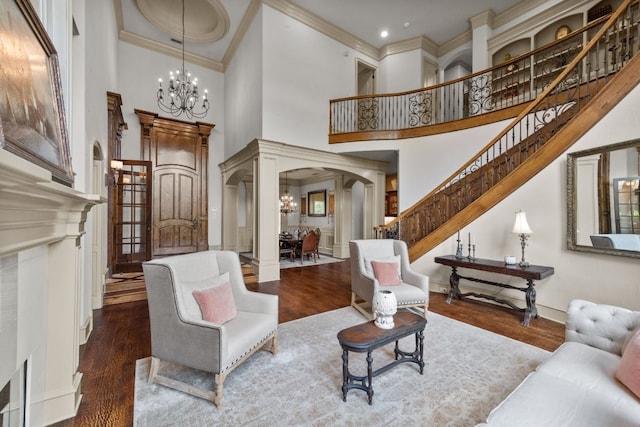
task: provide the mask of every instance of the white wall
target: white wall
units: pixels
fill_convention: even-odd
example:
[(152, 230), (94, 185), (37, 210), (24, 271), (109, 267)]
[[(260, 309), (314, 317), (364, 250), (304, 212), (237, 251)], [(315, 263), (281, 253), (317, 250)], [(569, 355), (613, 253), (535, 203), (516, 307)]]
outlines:
[[(263, 6), (263, 31), (264, 35), (263, 68), (263, 91), (264, 95), (262, 110), (264, 139), (330, 151), (334, 150), (328, 145), (329, 99), (355, 95), (356, 85), (356, 63), (353, 50), (285, 15), (267, 6)], [(364, 62), (376, 64), (371, 58), (363, 57)]]
[(380, 72), (377, 73), (378, 83), (377, 93), (393, 93), (413, 90), (421, 87), (423, 78), (422, 73), (422, 54), (421, 50), (417, 49), (408, 52), (404, 52), (387, 56), (380, 61)]
[(254, 139), (262, 137), (262, 122), (263, 85), (262, 74), (263, 67), (262, 10), (261, 8), (252, 22), (251, 26), (244, 36), (225, 72), (225, 123), (227, 131), (224, 138), (224, 160), (229, 158), (243, 148)]
[[(301, 225), (314, 229), (318, 227), (331, 227), (334, 225), (334, 221), (328, 215), (328, 200), (330, 192), (335, 192), (335, 180), (330, 180), (303, 185), (300, 188), (300, 194), (307, 194), (307, 205), (309, 201), (308, 193), (313, 191), (326, 190), (326, 200), (325, 198), (327, 216), (321, 217), (313, 217), (308, 215)], [(307, 214), (309, 213), (309, 209), (307, 207)]]
[[(167, 114), (159, 111), (156, 95), (159, 77), (166, 83), (169, 71), (179, 68), (182, 62), (178, 59), (157, 53), (123, 42), (118, 42), (118, 74), (119, 80), (117, 92), (122, 95), (122, 112), (129, 129), (123, 133), (121, 153), (124, 159), (141, 159), (140, 124), (134, 108), (152, 112), (160, 112), (161, 117), (171, 117)], [(185, 66), (199, 81), (200, 90), (208, 89), (211, 107), (206, 117), (198, 120), (216, 125), (209, 139), (209, 189), (209, 246), (218, 247), (221, 243), (221, 179), (219, 171), (215, 166), (224, 161), (224, 74), (195, 65), (186, 63)], [(106, 107), (103, 111), (106, 117)]]
[[(151, 51), (123, 42), (118, 42), (118, 86), (119, 92), (122, 96), (122, 109), (124, 118), (128, 125), (128, 130), (124, 132), (122, 143), (122, 157), (126, 159), (140, 159), (140, 123), (133, 109), (139, 109), (152, 112), (157, 112), (163, 117), (171, 117), (168, 113), (164, 113), (158, 108), (156, 95), (158, 87), (158, 78), (162, 78), (166, 88), (166, 83), (170, 71), (174, 71), (181, 66), (181, 60), (176, 58)], [(192, 75), (198, 78), (200, 91), (208, 89), (211, 107), (206, 117), (198, 120), (216, 125), (209, 140), (210, 146), (222, 145), (224, 130), (224, 74), (196, 65), (185, 63), (186, 67)], [(224, 159), (211, 159), (214, 166)], [(186, 120), (182, 116), (177, 118)]]
[[(515, 211), (523, 210), (533, 231), (526, 249), (526, 259), (533, 264), (553, 266), (556, 273), (549, 278), (536, 282), (538, 308), (542, 315), (564, 320), (563, 314), (570, 299), (583, 298), (597, 302), (623, 306), (635, 310), (640, 310), (640, 287), (637, 278), (640, 273), (640, 264), (637, 259), (570, 251), (566, 247), (566, 158), (564, 154), (522, 187), (462, 231), (466, 255), (467, 233), (471, 232), (477, 242), (476, 256), (482, 258), (501, 259), (506, 255), (515, 255), (519, 260), (521, 253), (519, 238), (511, 233)], [(567, 151), (572, 152), (640, 137), (640, 130), (634, 124), (640, 112), (640, 87), (637, 87), (610, 113)], [(430, 276), (432, 291), (448, 286), (449, 268), (433, 263), (434, 256), (455, 253), (456, 236), (452, 237), (413, 263), (414, 268)], [(523, 293), (515, 291), (499, 291), (494, 287), (485, 287), (489, 292), (515, 297), (523, 303)], [(510, 279), (506, 283), (522, 285), (522, 280)], [(401, 188), (406, 189), (407, 182), (405, 178)], [(493, 279), (506, 280), (501, 276)]]

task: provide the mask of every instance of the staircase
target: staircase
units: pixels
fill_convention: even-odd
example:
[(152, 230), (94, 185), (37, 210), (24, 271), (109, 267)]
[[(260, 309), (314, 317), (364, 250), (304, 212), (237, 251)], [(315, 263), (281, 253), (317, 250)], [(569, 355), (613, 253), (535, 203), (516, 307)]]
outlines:
[(402, 213), (392, 223), (377, 228), (379, 238), (398, 238), (407, 242), (411, 261), (422, 256), (486, 212), (545, 168), (569, 148), (616, 105), (632, 89), (640, 83), (640, 31), (640, 12), (637, 0), (626, 0), (614, 14), (594, 30), (594, 35), (575, 58), (568, 63), (561, 73), (498, 135), (477, 154), (421, 200)]
[[(103, 297), (103, 306), (143, 300), (147, 299), (146, 285), (145, 284), (143, 272), (136, 272), (134, 273), (129, 273), (115, 274), (105, 282), (105, 291)], [(258, 283), (258, 279), (253, 270), (253, 267), (248, 263), (241, 260), (242, 271), (245, 284), (254, 284)]]

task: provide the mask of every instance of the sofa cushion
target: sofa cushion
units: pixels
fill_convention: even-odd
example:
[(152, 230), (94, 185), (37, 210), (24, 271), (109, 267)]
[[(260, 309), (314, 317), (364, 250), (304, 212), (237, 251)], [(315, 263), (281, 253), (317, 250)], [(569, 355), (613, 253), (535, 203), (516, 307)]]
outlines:
[(394, 256), (367, 257), (364, 258), (365, 270), (370, 276), (374, 277), (374, 272), (372, 264), (373, 261), (384, 262), (392, 262), (397, 263), (398, 274), (401, 275), (401, 255), (396, 255)]
[(573, 341), (583, 343), (621, 356), (623, 343), (632, 331), (640, 325), (640, 311), (633, 311), (620, 307), (602, 304), (596, 304), (592, 302), (583, 300), (573, 300), (569, 305), (567, 312), (567, 318), (565, 335), (566, 341)]
[(202, 319), (202, 314), (200, 308), (193, 295), (193, 291), (201, 290), (223, 284), (230, 281), (230, 277), (228, 272), (221, 275), (195, 280), (184, 280), (175, 282), (176, 301), (178, 313), (183, 320), (193, 321)]
[(634, 333), (628, 342), (624, 351), (620, 365), (616, 373), (616, 377), (632, 392), (637, 396), (640, 397), (640, 330)]
[(629, 406), (628, 393), (608, 393), (595, 388), (581, 386), (571, 381), (543, 372), (536, 371), (528, 376), (506, 399), (491, 412), (487, 420), (488, 425), (498, 427), (574, 427), (601, 427), (605, 426), (628, 427), (640, 425), (640, 403), (635, 401)]
[(538, 367), (537, 371), (549, 374), (587, 388), (595, 388), (608, 393), (620, 393), (621, 386), (615, 379), (615, 372), (620, 363), (620, 356), (584, 344), (573, 342), (564, 342), (553, 354)]
[(222, 326), (223, 330), (221, 337), (222, 342), (220, 363), (222, 373), (228, 367), (238, 360), (250, 350), (261, 343), (273, 332), (277, 330), (278, 324), (277, 317), (264, 314), (239, 311), (237, 316)]
[(621, 353), (624, 354), (624, 352), (629, 343), (634, 336), (640, 332), (640, 326), (633, 330), (625, 340), (623, 344), (622, 343)]
[(393, 293), (395, 294), (398, 305), (415, 304), (423, 303), (427, 301), (427, 295), (421, 289), (417, 287), (403, 282), (399, 285), (393, 287)]
[(212, 323), (223, 324), (234, 318), (237, 314), (237, 310), (234, 299), (230, 283), (225, 281), (223, 284), (201, 290), (196, 290), (192, 292), (193, 296), (198, 304), (202, 315), (202, 319)]
[(399, 263), (393, 262), (372, 261), (371, 264), (376, 278), (381, 286), (393, 286), (401, 284), (401, 280), (399, 272)]

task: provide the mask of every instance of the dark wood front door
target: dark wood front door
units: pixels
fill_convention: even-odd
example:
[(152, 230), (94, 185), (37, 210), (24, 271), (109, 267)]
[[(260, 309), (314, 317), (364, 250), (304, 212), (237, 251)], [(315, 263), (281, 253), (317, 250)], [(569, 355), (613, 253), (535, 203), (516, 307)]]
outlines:
[(213, 125), (200, 122), (190, 123), (172, 119), (159, 118), (157, 114), (135, 110), (141, 122), (142, 152), (143, 158), (151, 161), (153, 165), (153, 218), (152, 249), (154, 257), (208, 250), (208, 218), (207, 175), (208, 141)]

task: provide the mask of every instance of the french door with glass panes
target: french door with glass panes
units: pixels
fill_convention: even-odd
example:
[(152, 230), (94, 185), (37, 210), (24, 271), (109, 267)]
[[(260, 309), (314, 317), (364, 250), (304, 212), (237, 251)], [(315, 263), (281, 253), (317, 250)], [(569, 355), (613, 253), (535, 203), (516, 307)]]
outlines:
[(151, 212), (152, 190), (151, 175), (152, 161), (122, 160), (123, 167), (115, 176), (115, 184), (113, 188), (113, 211), (112, 224), (113, 260), (112, 273), (120, 273), (142, 271), (142, 263), (151, 259)]
[(616, 233), (621, 234), (640, 234), (640, 177), (626, 177), (624, 178), (616, 178), (613, 180), (615, 211), (615, 221)]

